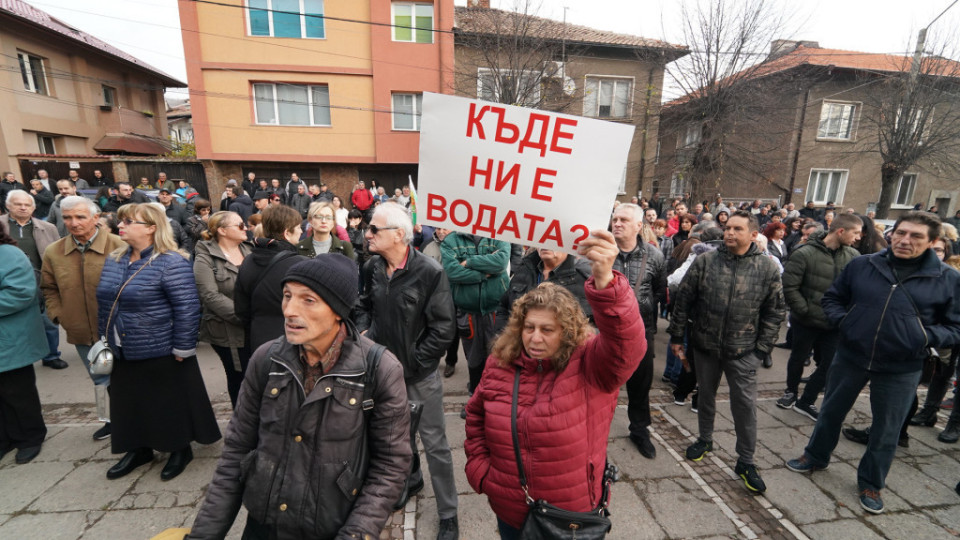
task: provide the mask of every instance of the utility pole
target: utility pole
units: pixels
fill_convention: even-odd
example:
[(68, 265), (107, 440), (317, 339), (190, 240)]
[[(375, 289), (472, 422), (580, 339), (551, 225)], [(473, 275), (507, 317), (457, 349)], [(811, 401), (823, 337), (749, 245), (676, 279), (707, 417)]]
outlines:
[(919, 75), (921, 64), (923, 51), (925, 44), (927, 30), (942, 16), (955, 5), (960, 1), (960, 0), (955, 0), (938, 15), (925, 27), (920, 30), (918, 34), (917, 43), (912, 62), (910, 74), (910, 79), (911, 89), (915, 87)]

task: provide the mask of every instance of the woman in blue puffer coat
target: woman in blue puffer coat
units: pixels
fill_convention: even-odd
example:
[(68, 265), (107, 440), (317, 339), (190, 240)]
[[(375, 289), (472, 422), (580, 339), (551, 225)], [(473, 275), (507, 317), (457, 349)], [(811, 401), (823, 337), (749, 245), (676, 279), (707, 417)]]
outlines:
[(180, 474), (192, 458), (191, 441), (209, 444), (220, 439), (220, 432), (208, 398), (196, 357), (201, 308), (192, 267), (185, 253), (179, 252), (163, 208), (157, 203), (124, 205), (118, 212), (120, 236), (130, 246), (115, 251), (107, 258), (97, 290), (99, 333), (107, 337), (117, 356), (111, 376), (112, 451), (126, 455), (106, 473), (109, 479), (121, 478), (141, 465), (153, 462), (153, 451), (170, 452), (169, 460), (161, 473), (161, 479), (169, 480)]

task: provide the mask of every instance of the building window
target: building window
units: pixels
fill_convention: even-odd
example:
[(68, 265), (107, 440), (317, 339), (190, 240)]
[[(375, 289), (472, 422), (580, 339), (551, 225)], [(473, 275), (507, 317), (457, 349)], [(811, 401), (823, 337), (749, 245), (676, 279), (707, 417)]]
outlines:
[(292, 38), (312, 38), (321, 39), (325, 38), (324, 19), (324, 5), (323, 0), (247, 0), (247, 9), (249, 24), (249, 35)]
[(896, 191), (896, 197), (893, 204), (896, 206), (909, 207), (913, 207), (913, 199), (916, 186), (917, 176), (916, 174), (903, 174), (900, 179)]
[(850, 103), (824, 102), (822, 108), (817, 137), (828, 139), (848, 140), (852, 139), (854, 121), (857, 105)]
[(49, 95), (48, 87), (46, 83), (43, 62), (42, 58), (23, 52), (18, 52), (19, 65), (24, 87), (27, 91), (44, 95)]
[(116, 95), (116, 89), (112, 87), (106, 85), (102, 85), (103, 104), (107, 106), (117, 106)]
[(585, 84), (584, 109), (584, 116), (604, 118), (624, 118), (630, 115), (632, 88), (632, 79), (620, 79), (587, 77)]
[(673, 197), (683, 196), (690, 191), (690, 180), (684, 177), (683, 173), (673, 173), (670, 186), (670, 196)]
[(681, 137), (678, 138), (678, 148), (685, 148), (696, 145), (701, 141), (702, 133), (702, 125), (698, 123), (689, 123), (686, 127)]
[(625, 166), (622, 173), (620, 181), (618, 187), (618, 194), (622, 195), (626, 193), (625, 189), (626, 185), (627, 167)]
[(539, 73), (531, 71), (518, 72), (513, 70), (501, 70), (497, 71), (487, 68), (478, 68), (478, 84), (477, 97), (484, 100), (513, 105), (528, 107), (535, 107), (539, 105), (541, 97)]
[(811, 172), (807, 190), (807, 201), (811, 200), (818, 204), (825, 204), (828, 202), (841, 203), (843, 198), (848, 171), (844, 170), (822, 170), (814, 169)]
[(255, 83), (254, 88), (256, 119), (256, 124), (296, 126), (330, 126), (331, 122), (328, 85), (299, 85), (279, 83)]
[(393, 18), (393, 40), (404, 42), (433, 43), (433, 21), (434, 9), (432, 3), (393, 2), (392, 6)]
[(394, 130), (420, 131), (422, 105), (422, 94), (404, 93), (394, 93), (392, 96), (393, 107), (392, 114)]
[(48, 154), (52, 155), (56, 154), (56, 150), (53, 137), (44, 135), (37, 135), (38, 141), (39, 152), (42, 154)]

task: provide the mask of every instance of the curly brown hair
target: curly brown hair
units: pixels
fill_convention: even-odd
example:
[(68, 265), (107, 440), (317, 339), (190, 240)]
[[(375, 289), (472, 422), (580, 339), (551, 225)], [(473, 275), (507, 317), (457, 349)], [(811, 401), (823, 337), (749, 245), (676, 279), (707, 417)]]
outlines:
[(503, 331), (494, 342), (491, 353), (496, 357), (502, 367), (509, 367), (520, 355), (523, 348), (522, 336), (524, 324), (528, 313), (532, 310), (543, 309), (553, 313), (561, 329), (561, 344), (556, 356), (552, 361), (555, 369), (558, 373), (565, 368), (574, 350), (586, 341), (594, 333), (578, 302), (568, 290), (554, 283), (544, 282), (534, 289), (530, 290), (514, 303), (509, 319)]

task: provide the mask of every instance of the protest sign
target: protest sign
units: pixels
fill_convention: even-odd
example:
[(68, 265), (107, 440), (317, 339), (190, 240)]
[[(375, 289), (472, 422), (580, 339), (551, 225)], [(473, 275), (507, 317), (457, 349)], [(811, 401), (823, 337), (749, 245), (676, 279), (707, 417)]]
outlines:
[(418, 222), (514, 243), (574, 253), (578, 242), (587, 237), (590, 230), (607, 228), (612, 208), (624, 170), (635, 126), (432, 93), (424, 93), (420, 137), (420, 158), (418, 178)]

